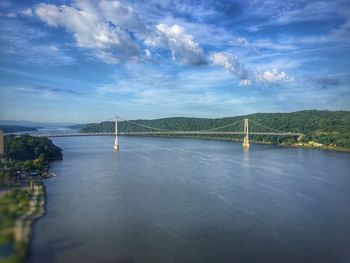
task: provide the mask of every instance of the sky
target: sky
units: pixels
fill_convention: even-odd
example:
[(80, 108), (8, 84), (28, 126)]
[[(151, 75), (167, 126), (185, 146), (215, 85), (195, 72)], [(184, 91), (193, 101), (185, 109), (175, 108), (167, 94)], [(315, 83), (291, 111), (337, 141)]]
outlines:
[(118, 115), (126, 119), (157, 118), (176, 116), (201, 117), (218, 117), (242, 115), (258, 112), (288, 112), (309, 109), (350, 110), (350, 1), (260, 0), (231, 1), (197, 0), (141, 0), (109, 1), (105, 0), (41, 1), (20, 0), (12, 1), (0, 0), (0, 120), (21, 120), (82, 123), (102, 121)]

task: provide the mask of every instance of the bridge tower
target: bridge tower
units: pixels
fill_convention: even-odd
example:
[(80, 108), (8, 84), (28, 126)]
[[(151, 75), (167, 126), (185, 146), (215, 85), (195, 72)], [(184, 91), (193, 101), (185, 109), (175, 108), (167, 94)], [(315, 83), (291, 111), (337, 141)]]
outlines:
[(114, 147), (114, 151), (118, 151), (119, 150), (118, 137), (118, 116), (116, 116), (115, 119), (115, 140)]
[(244, 121), (244, 131), (243, 146), (244, 149), (248, 149), (250, 145), (249, 142), (249, 127), (248, 118), (245, 118)]

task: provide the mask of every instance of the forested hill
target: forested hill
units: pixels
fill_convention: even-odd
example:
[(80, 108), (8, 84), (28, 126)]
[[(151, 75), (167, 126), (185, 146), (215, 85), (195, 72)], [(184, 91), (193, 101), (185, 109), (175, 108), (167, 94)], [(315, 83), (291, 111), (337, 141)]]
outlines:
[[(177, 130), (186, 131), (204, 130), (226, 125), (247, 118), (258, 123), (277, 130), (289, 132), (299, 132), (304, 134), (303, 141), (305, 142), (314, 141), (325, 145), (350, 148), (350, 111), (330, 111), (308, 110), (289, 113), (259, 113), (241, 116), (212, 119), (202, 118), (194, 118), (178, 117), (150, 120), (132, 120), (133, 123), (154, 127), (161, 129), (179, 131)], [(152, 131), (121, 120), (118, 125), (119, 131), (124, 132), (129, 131)], [(293, 142), (297, 138), (284, 138), (253, 136), (253, 140), (279, 143), (288, 141)], [(250, 131), (263, 131), (263, 128), (256, 125), (250, 121)], [(110, 132), (114, 132), (114, 125), (112, 121), (111, 123), (103, 123), (97, 126), (109, 127)], [(243, 121), (234, 127), (234, 131), (243, 130)], [(227, 131), (232, 130), (232, 127), (228, 127), (219, 131)], [(91, 131), (88, 127), (81, 130), (86, 132)]]
[(47, 161), (58, 160), (62, 159), (62, 150), (57, 146), (53, 144), (51, 140), (45, 137), (34, 137), (27, 134), (19, 136), (12, 135), (8, 135), (4, 137), (4, 147), (5, 157), (9, 159), (24, 160), (33, 160), (39, 158), (42, 153)]

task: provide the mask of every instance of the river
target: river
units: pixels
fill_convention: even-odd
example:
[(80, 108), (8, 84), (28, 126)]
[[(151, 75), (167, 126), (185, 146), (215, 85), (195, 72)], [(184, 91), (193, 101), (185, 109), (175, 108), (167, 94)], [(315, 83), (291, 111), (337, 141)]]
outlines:
[(253, 144), (247, 153), (243, 151), (241, 143), (222, 141), (172, 138), (120, 137), (120, 152), (113, 153), (113, 137), (76, 137), (72, 138), (53, 138), (54, 143), (63, 148), (64, 160), (52, 163), (51, 170), (58, 175), (45, 181), (47, 192), (47, 215), (34, 224), (31, 251), (31, 261), (35, 263), (62, 262), (132, 263), (141, 262), (163, 263), (188, 262), (318, 262), (350, 262), (350, 154), (344, 153)]

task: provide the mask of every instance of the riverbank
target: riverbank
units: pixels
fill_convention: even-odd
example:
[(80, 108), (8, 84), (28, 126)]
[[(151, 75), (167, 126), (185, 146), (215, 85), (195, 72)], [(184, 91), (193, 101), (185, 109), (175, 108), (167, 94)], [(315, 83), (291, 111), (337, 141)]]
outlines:
[(4, 195), (1, 200), (2, 216), (2, 230), (0, 236), (1, 243), (0, 244), (0, 248), (4, 248), (0, 256), (0, 261), (3, 263), (17, 262), (15, 263), (25, 262), (29, 254), (29, 244), (31, 237), (31, 230), (33, 222), (45, 214), (45, 208), (46, 194), (43, 182), (41, 181), (31, 181), (30, 185), (25, 189), (14, 189)]

